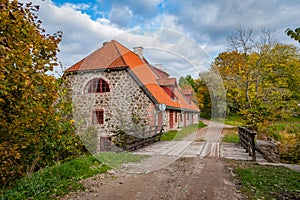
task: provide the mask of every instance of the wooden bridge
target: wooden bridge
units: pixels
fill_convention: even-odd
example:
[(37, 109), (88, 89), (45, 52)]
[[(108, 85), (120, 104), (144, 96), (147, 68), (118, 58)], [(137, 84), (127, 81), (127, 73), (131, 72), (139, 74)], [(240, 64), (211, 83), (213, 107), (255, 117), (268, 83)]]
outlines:
[(143, 128), (138, 128), (136, 127), (132, 129), (126, 129), (120, 130), (116, 133), (110, 136), (102, 138), (102, 141), (104, 138), (104, 142), (100, 143), (100, 151), (112, 150), (111, 149), (113, 145), (123, 150), (130, 151), (143, 147), (155, 142), (160, 141), (161, 136), (163, 132), (163, 127), (153, 126), (151, 126), (146, 129), (145, 127)]

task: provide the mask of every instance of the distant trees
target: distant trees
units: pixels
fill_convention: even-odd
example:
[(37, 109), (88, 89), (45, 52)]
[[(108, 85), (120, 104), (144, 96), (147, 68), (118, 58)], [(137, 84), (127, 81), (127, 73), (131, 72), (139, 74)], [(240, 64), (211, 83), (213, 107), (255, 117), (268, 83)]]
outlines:
[(30, 3), (24, 4), (14, 1), (1, 1), (0, 8), (0, 77), (1, 81), (0, 86), (0, 185), (5, 185), (14, 180), (45, 166), (51, 165), (55, 162), (80, 152), (80, 142), (74, 134), (73, 121), (68, 117), (72, 111), (72, 107), (66, 94), (66, 90), (60, 87), (62, 81), (46, 74), (47, 72), (52, 71), (54, 66), (57, 66), (57, 60), (56, 55), (58, 51), (58, 44), (61, 39), (62, 33), (58, 32), (53, 35), (45, 34), (45, 30), (41, 26), (41, 21), (37, 19), (38, 6), (35, 6)]
[(254, 41), (252, 34), (252, 30), (245, 30), (240, 27), (229, 39), (231, 50), (219, 54), (215, 59), (212, 68), (217, 68), (222, 76), (227, 93), (227, 101), (231, 112), (238, 112), (244, 116), (248, 123), (255, 126), (258, 123), (266, 123), (273, 120), (280, 119), (285, 119), (291, 116), (296, 110), (299, 99), (300, 75), (298, 70), (300, 66), (299, 53), (295, 47), (291, 45), (287, 45), (276, 42), (272, 39), (272, 32), (263, 30), (260, 41)]
[[(218, 87), (210, 85), (217, 81), (211, 78), (213, 72), (220, 73), (226, 91), (227, 115), (242, 115), (249, 124), (256, 128), (258, 124), (265, 124), (275, 120), (284, 120), (299, 112), (298, 105), (300, 101), (300, 54), (296, 46), (283, 44), (276, 41), (272, 30), (262, 30), (259, 39), (254, 39), (252, 30), (240, 27), (228, 38), (230, 49), (221, 53), (215, 58), (210, 70), (206, 72), (201, 73), (198, 79), (193, 80), (190, 76), (182, 77), (179, 82), (180, 86), (193, 88), (195, 92), (195, 98), (202, 112), (211, 112), (213, 101), (222, 99), (222, 95), (221, 88), (215, 89)], [(216, 89), (214, 94), (209, 90)]]
[(200, 77), (196, 79), (194, 79), (189, 75), (185, 76), (187, 77), (180, 77), (179, 82), (179, 86), (184, 89), (192, 89), (193, 91), (193, 95), (192, 100), (198, 105), (200, 110), (201, 110), (201, 113), (205, 113), (206, 115), (210, 116), (211, 109), (209, 92), (208, 89), (207, 85), (205, 83), (204, 79), (203, 79)]

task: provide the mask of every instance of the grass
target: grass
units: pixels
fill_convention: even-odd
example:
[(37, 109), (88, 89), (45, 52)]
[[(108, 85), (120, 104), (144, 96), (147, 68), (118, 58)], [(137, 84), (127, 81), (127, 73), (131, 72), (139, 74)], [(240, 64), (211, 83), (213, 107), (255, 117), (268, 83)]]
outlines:
[(185, 127), (184, 127), (180, 130), (171, 130), (167, 132), (162, 135), (161, 140), (166, 141), (176, 140), (180, 140), (187, 136), (188, 135), (196, 131), (201, 128), (205, 127), (206, 126), (203, 122), (199, 121), (199, 124), (195, 124)]
[(216, 119), (218, 118), (208, 119), (214, 121), (221, 123), (222, 123), (233, 126), (242, 126), (246, 124), (245, 120), (241, 117), (243, 116), (237, 115), (229, 115), (231, 116), (227, 116), (224, 121), (224, 119)]
[[(59, 165), (46, 168), (34, 174), (30, 177), (25, 177), (19, 180), (17, 184), (14, 188), (8, 189), (2, 191), (0, 199), (46, 199), (53, 198), (64, 195), (72, 191), (80, 190), (84, 189), (83, 185), (80, 183), (78, 181), (92, 176), (101, 173), (105, 172), (113, 167), (117, 167), (124, 163), (141, 160), (144, 156), (135, 155), (128, 153), (123, 153), (119, 154), (115, 153), (102, 153), (97, 156), (99, 156), (99, 160), (92, 155), (80, 157)], [(107, 161), (112, 160), (114, 161), (111, 163)]]
[(102, 162), (103, 163), (113, 168), (116, 168), (120, 166), (124, 163), (133, 162), (137, 162), (141, 161), (141, 159), (146, 157), (148, 156), (142, 155), (137, 155), (129, 153), (123, 153), (125, 152), (120, 153), (108, 152), (103, 152), (101, 153), (96, 155), (96, 158)]
[(223, 135), (222, 140), (223, 142), (234, 143), (239, 143), (239, 137), (236, 129), (223, 129), (222, 133), (224, 136)]
[(245, 123), (244, 119), (240, 116), (239, 115), (236, 115), (232, 116), (227, 116), (224, 122), (226, 124), (234, 126), (243, 126)]
[(267, 166), (263, 166), (256, 164), (248, 162), (236, 161), (230, 161), (234, 174), (236, 174), (236, 177), (241, 185), (241, 192), (246, 195), (250, 199), (300, 199), (300, 173), (283, 167)]

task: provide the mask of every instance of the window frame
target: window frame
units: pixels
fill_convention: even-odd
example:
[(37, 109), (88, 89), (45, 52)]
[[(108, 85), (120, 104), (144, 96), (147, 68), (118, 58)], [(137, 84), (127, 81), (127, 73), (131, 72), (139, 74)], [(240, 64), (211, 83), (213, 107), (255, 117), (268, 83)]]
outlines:
[(90, 80), (89, 80), (86, 85), (84, 91), (86, 94), (93, 93), (105, 93), (110, 92), (110, 87), (107, 81), (106, 81), (102, 78), (94, 78)]
[(103, 125), (105, 120), (104, 119), (104, 110), (100, 109), (96, 109), (98, 110), (93, 110), (92, 113), (92, 123), (95, 124)]

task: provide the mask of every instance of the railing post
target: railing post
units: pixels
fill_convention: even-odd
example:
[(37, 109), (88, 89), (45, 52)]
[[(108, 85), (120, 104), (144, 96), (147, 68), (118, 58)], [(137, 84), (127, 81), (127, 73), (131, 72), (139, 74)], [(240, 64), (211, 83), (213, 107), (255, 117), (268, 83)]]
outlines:
[(244, 148), (246, 149), (246, 153), (248, 153), (250, 157), (251, 155), (254, 162), (256, 162), (256, 154), (255, 149), (256, 151), (255, 142), (255, 137), (256, 133), (255, 132), (248, 129), (244, 127), (238, 127), (238, 131), (239, 137), (240, 142), (243, 147)]
[(255, 137), (256, 133), (254, 132), (252, 132), (252, 136), (251, 141), (252, 139), (251, 143), (252, 141), (252, 159), (255, 163), (256, 161), (256, 156), (255, 141)]

